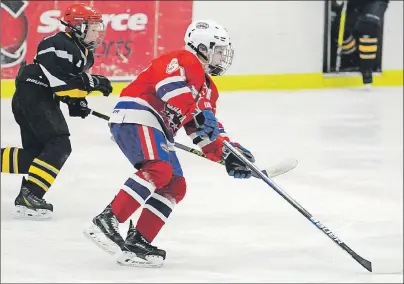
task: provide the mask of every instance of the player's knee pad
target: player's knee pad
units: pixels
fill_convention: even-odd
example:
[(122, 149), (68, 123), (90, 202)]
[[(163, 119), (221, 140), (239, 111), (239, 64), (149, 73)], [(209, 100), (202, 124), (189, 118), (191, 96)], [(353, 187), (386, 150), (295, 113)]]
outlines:
[(354, 28), (355, 31), (358, 36), (366, 35), (370, 37), (378, 37), (382, 26), (382, 21), (385, 12), (387, 8), (387, 3), (384, 1), (369, 1), (369, 3), (365, 6), (361, 16), (359, 16)]
[(144, 163), (141, 167), (140, 172), (144, 179), (150, 182), (155, 185), (157, 189), (161, 188), (165, 186), (169, 183), (172, 176), (173, 171), (171, 166), (168, 162), (160, 160), (151, 160)]
[(185, 178), (181, 176), (173, 176), (170, 182), (167, 186), (163, 188), (156, 192), (158, 193), (173, 201), (173, 202), (177, 204), (182, 201), (185, 196), (186, 192), (187, 185), (186, 184)]
[(41, 154), (42, 157), (47, 160), (57, 168), (61, 168), (64, 164), (70, 155), (72, 151), (71, 143), (68, 135), (62, 135), (51, 139), (47, 142), (43, 151)]
[[(374, 37), (378, 37), (380, 33), (381, 24), (381, 20), (376, 16), (369, 14), (365, 14), (367, 15), (362, 16), (359, 18), (357, 23), (356, 23), (354, 31), (356, 36), (360, 38), (361, 37), (367, 35), (365, 36)], [(373, 18), (372, 16), (376, 17), (378, 18)]]

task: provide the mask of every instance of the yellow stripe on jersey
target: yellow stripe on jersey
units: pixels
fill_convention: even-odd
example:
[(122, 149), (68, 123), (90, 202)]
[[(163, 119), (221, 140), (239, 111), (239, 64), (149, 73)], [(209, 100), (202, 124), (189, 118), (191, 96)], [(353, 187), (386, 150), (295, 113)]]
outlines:
[(67, 96), (73, 98), (83, 98), (87, 96), (88, 92), (86, 91), (81, 90), (77, 89), (71, 89), (73, 90), (62, 91), (56, 92), (56, 95), (59, 96)]

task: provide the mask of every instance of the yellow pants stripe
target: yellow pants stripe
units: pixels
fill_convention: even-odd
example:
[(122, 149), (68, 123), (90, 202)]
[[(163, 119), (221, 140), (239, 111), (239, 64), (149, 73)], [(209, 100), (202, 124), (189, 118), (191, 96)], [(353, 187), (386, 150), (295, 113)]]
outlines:
[(28, 181), (30, 181), (36, 184), (40, 187), (45, 191), (47, 192), (48, 191), (48, 187), (37, 179), (33, 177), (29, 176), (28, 179)]
[(359, 50), (362, 52), (376, 52), (377, 50), (377, 45), (368, 46), (360, 45), (359, 46)]
[(38, 159), (39, 158), (35, 158), (33, 162), (38, 164), (46, 168), (51, 171), (57, 175), (59, 172), (60, 171), (53, 166), (43, 161)]
[(3, 152), (2, 161), (2, 167), (1, 172), (6, 173), (10, 173), (9, 160), (10, 162), (10, 152), (11, 148), (7, 147)]
[(18, 171), (18, 158), (19, 148), (15, 148), (13, 158), (13, 165), (14, 173), (16, 174), (20, 173)]
[(55, 178), (56, 177), (54, 177), (41, 169), (38, 168), (32, 165), (29, 169), (29, 173), (32, 173), (40, 177), (50, 184), (52, 184), (54, 182)]

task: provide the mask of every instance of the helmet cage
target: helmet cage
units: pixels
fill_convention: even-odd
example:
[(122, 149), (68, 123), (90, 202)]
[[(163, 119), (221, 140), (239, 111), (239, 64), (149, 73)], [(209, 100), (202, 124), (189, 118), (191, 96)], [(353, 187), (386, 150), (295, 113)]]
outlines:
[(213, 76), (218, 76), (223, 75), (232, 64), (234, 54), (234, 50), (231, 44), (227, 45), (218, 45), (213, 42), (210, 42), (210, 46), (208, 49), (204, 44), (200, 43), (197, 49), (192, 44), (188, 44), (199, 56), (203, 58), (205, 62), (201, 63), (204, 65), (205, 72)]
[(105, 26), (103, 22), (99, 21), (90, 21), (86, 20), (76, 25), (75, 35), (86, 48), (90, 49), (94, 49), (100, 46), (102, 43), (104, 39), (105, 35)]

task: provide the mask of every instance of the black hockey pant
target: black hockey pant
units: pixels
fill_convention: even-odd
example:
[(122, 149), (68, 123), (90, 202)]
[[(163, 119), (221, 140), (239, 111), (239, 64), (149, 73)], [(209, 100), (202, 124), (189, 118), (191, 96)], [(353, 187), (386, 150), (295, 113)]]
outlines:
[(50, 89), (30, 83), (18, 83), (15, 93), (12, 100), (12, 110), (16, 121), (20, 127), (22, 144), (23, 148), (13, 147), (1, 148), (1, 173), (28, 174), (27, 182), (25, 184), (35, 195), (41, 198), (46, 193), (53, 183), (62, 167), (72, 151), (69, 137), (70, 135), (66, 121), (57, 102), (53, 99), (53, 95)]

